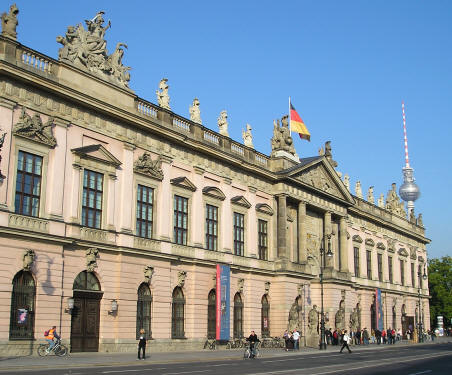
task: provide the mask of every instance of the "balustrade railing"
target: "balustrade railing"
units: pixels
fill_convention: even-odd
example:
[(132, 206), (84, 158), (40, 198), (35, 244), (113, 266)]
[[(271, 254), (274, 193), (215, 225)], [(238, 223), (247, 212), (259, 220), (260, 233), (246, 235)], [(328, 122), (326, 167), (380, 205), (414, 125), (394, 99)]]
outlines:
[(190, 124), (187, 122), (177, 117), (173, 117), (173, 126), (182, 130), (186, 132), (190, 132)]
[(137, 108), (138, 112), (146, 116), (157, 118), (157, 109), (150, 105), (142, 101), (138, 101), (137, 106)]
[(234, 153), (238, 154), (242, 156), (244, 156), (245, 152), (243, 151), (245, 151), (243, 147), (237, 144), (233, 143), (231, 143), (231, 151)]
[(263, 166), (267, 166), (268, 164), (268, 159), (265, 157), (261, 155), (257, 154), (255, 154), (255, 159), (257, 163), (263, 165)]
[(22, 49), (19, 51), (20, 55), (19, 57), (21, 62), (27, 66), (42, 72), (49, 74), (51, 73), (52, 61), (42, 55), (30, 50)]
[(219, 145), (220, 138), (214, 133), (208, 131), (204, 131), (203, 136), (204, 140), (205, 140), (212, 143), (216, 145)]

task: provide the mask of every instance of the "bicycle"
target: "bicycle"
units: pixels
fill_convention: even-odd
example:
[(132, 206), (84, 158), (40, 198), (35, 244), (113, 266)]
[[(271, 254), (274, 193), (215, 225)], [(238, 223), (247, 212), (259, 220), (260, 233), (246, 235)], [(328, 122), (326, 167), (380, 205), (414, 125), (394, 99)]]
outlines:
[(260, 341), (254, 343), (254, 356), (252, 356), (251, 352), (250, 343), (248, 342), (246, 343), (245, 348), (243, 359), (255, 358), (260, 358), (260, 349), (259, 351), (260, 345)]
[(43, 357), (48, 355), (53, 352), (56, 356), (62, 357), (66, 355), (67, 355), (68, 351), (67, 347), (65, 345), (61, 344), (61, 340), (56, 340), (55, 344), (51, 350), (47, 351), (48, 347), (49, 349), (49, 344), (41, 344), (38, 346), (37, 353), (40, 357)]
[(216, 350), (216, 339), (207, 339), (204, 345), (204, 349)]

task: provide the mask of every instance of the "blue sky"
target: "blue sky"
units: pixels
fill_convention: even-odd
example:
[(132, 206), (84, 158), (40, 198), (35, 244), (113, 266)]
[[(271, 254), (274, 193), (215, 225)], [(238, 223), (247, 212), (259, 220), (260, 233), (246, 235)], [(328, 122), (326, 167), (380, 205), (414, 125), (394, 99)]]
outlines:
[[(128, 44), (123, 63), (132, 67), (130, 85), (137, 95), (155, 103), (155, 91), (161, 78), (169, 78), (172, 111), (189, 118), (188, 107), (195, 96), (200, 99), (203, 124), (217, 131), (216, 119), (223, 108), (228, 111), (230, 137), (241, 141), (241, 131), (247, 122), (253, 126), (254, 144), (259, 151), (270, 154), (273, 120), (287, 113), (289, 95), (311, 133), (311, 143), (294, 138), (299, 157), (315, 156), (326, 140), (332, 140), (333, 157), (339, 163), (338, 170), (350, 175), (352, 187), (359, 178), (365, 194), (369, 186), (374, 186), (375, 198), (388, 191), (393, 181), (400, 187), (404, 162), (401, 100), (405, 100), (410, 159), (422, 195), (416, 203), (416, 213), (422, 212), (428, 236), (432, 241), (428, 248), (430, 258), (452, 254), (452, 246), (449, 237), (451, 209), (452, 157), (449, 148), (452, 130), (452, 1), (245, 1), (85, 1), (19, 1), (18, 41), (57, 59), (59, 46), (54, 39), (59, 35), (64, 35), (66, 28), (92, 18), (101, 9), (113, 25), (106, 35), (108, 52), (112, 53), (118, 41)], [(4, 1), (1, 11), (6, 11), (8, 6)]]

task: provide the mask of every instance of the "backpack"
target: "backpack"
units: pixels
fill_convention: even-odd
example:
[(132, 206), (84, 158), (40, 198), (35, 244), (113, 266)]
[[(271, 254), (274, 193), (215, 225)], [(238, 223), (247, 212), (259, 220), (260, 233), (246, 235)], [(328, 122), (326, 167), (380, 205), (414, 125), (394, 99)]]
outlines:
[(49, 335), (49, 330), (48, 330), (44, 332), (44, 335), (45, 337)]

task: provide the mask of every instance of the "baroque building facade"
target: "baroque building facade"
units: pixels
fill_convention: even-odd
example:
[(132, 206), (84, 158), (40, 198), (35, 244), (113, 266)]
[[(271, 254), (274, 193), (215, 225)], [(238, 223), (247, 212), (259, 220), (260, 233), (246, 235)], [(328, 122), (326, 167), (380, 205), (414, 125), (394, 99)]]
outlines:
[[(215, 279), (217, 263), (230, 265), (230, 337), (240, 337), (252, 330), (263, 336), (280, 336), (285, 329), (300, 329), (304, 345), (318, 345), (318, 308), (321, 304), (319, 276), (320, 248), (331, 248), (334, 256), (327, 259), (324, 274), (324, 299), (326, 327), (354, 329), (375, 327), (375, 289), (381, 290), (385, 327), (408, 329), (422, 319), (425, 328), (429, 328), (428, 284), (419, 277), (425, 272), (427, 239), (421, 220), (408, 220), (394, 188), (389, 191), (385, 205), (378, 205), (350, 193), (348, 184), (339, 177), (329, 141), (319, 156), (298, 159), (293, 148), (286, 117), (275, 123), (270, 157), (229, 138), (224, 113), (219, 133), (202, 126), (198, 111), (192, 121), (170, 111), (167, 80), (161, 80), (158, 106), (137, 96), (128, 88), (128, 68), (121, 65), (121, 44), (111, 56), (106, 55), (103, 33), (102, 11), (83, 29), (73, 28), (57, 40), (63, 45), (57, 61), (17, 42), (14, 22), (4, 25), (0, 41), (0, 124), (1, 130), (0, 237), (0, 353), (28, 353), (43, 337), (43, 332), (54, 324), (73, 351), (100, 351), (135, 350), (137, 332), (144, 327), (151, 338), (153, 350), (201, 348), (207, 337), (215, 336)], [(95, 40), (95, 48), (84, 50), (89, 58), (77, 62), (74, 39), (82, 31)], [(13, 21), (19, 12), (9, 11)]]

